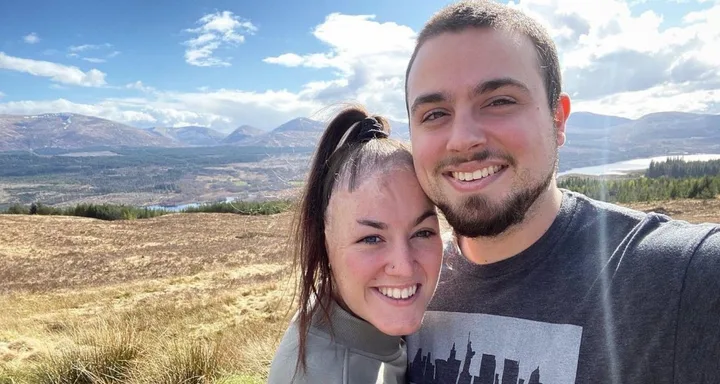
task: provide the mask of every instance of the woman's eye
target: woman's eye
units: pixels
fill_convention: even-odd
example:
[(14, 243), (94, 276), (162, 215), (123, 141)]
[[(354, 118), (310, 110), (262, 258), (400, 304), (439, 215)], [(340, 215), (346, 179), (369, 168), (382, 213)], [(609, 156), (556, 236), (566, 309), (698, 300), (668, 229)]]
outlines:
[(382, 241), (380, 237), (375, 235), (373, 236), (368, 236), (363, 238), (358, 242), (361, 243), (370, 244), (374, 244), (378, 243)]
[(441, 117), (445, 115), (445, 113), (441, 111), (435, 111), (428, 114), (424, 117), (423, 122), (427, 121), (431, 121)]
[(428, 238), (433, 236), (436, 234), (432, 231), (428, 230), (420, 230), (422, 231), (418, 231), (415, 235), (417, 237)]

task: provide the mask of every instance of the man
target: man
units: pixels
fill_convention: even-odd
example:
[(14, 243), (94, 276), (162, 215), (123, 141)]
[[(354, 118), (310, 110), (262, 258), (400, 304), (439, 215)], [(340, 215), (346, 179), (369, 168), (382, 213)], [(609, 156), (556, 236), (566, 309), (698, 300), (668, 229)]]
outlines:
[(695, 225), (592, 200), (556, 187), (558, 148), (565, 143), (565, 125), (570, 112), (570, 98), (562, 92), (557, 50), (548, 34), (536, 21), (505, 5), (482, 1), (451, 4), (433, 16), (421, 32), (406, 75), (406, 95), (415, 168), (423, 189), (440, 208), (455, 232), (446, 249), (446, 266), (420, 331), (408, 337), (408, 378), (410, 383), (540, 384), (593, 383), (720, 383), (720, 227), (711, 224)]

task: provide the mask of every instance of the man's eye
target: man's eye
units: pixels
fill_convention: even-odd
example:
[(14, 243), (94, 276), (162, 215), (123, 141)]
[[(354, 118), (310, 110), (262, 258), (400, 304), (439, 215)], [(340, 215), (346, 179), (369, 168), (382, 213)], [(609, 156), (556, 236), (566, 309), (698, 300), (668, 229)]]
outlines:
[(500, 98), (502, 99), (497, 99), (492, 101), (489, 105), (492, 106), (499, 106), (515, 104), (515, 103), (513, 100), (505, 98)]
[(441, 117), (445, 115), (445, 113), (441, 111), (435, 111), (428, 114), (424, 117), (423, 122), (427, 121), (431, 121)]

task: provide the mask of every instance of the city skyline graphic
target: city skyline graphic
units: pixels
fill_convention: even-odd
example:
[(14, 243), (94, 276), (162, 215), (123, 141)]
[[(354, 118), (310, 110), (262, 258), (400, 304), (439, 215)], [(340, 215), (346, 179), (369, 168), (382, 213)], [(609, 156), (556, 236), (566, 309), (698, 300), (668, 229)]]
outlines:
[(493, 315), (430, 311), (426, 314), (423, 327), (418, 333), (408, 336), (408, 382), (414, 384), (575, 384), (582, 328), (574, 325), (547, 323)]
[[(456, 344), (453, 345), (446, 360), (432, 360), (432, 353), (422, 356), (422, 348), (418, 349), (414, 357), (408, 366), (408, 380), (414, 384), (442, 384), (446, 383), (469, 384), (553, 384), (540, 382), (540, 367), (535, 368), (528, 379), (519, 377), (519, 361), (504, 359), (501, 373), (497, 372), (498, 366), (495, 355), (482, 354), (479, 373), (473, 377), (470, 367), (472, 360), (476, 353), (472, 346), (470, 335), (468, 337), (464, 361), (456, 359)], [(462, 370), (459, 369), (462, 362)]]

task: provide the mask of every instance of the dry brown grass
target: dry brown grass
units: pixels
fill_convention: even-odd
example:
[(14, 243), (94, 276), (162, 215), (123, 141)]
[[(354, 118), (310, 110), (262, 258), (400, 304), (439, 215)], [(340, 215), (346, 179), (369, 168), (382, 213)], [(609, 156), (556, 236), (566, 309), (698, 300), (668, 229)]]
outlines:
[(677, 219), (697, 223), (707, 222), (710, 223), (720, 223), (720, 197), (712, 200), (690, 200), (664, 201), (659, 201), (644, 203), (636, 203), (629, 206), (644, 211), (653, 211), (665, 214)]
[[(288, 321), (292, 283), (284, 246), (288, 235), (290, 214), (265, 217), (199, 213), (170, 215), (146, 220), (108, 222), (86, 218), (0, 215), (0, 373), (0, 384), (7, 377), (33, 382), (60, 382), (39, 379), (38, 372), (51, 372), (50, 367), (97, 366), (96, 359), (118, 350), (102, 350), (101, 346), (112, 346), (113, 337), (124, 337), (136, 345), (138, 356), (130, 366), (134, 376), (122, 382), (173, 382), (172, 374), (185, 364), (188, 372), (213, 372), (214, 378), (227, 382), (263, 382), (274, 349)], [(203, 358), (209, 364), (203, 368)]]
[[(0, 215), (0, 384), (19, 383), (63, 383), (53, 377), (74, 377), (77, 383), (173, 383), (184, 380), (189, 383), (264, 383), (272, 355), (292, 313), (289, 309), (292, 287), (289, 262), (284, 248), (289, 229), (290, 213), (271, 216), (249, 216), (198, 213), (169, 215), (152, 219), (110, 222), (84, 218)], [(660, 211), (691, 222), (720, 222), (720, 200), (659, 202), (633, 205), (637, 209)]]

